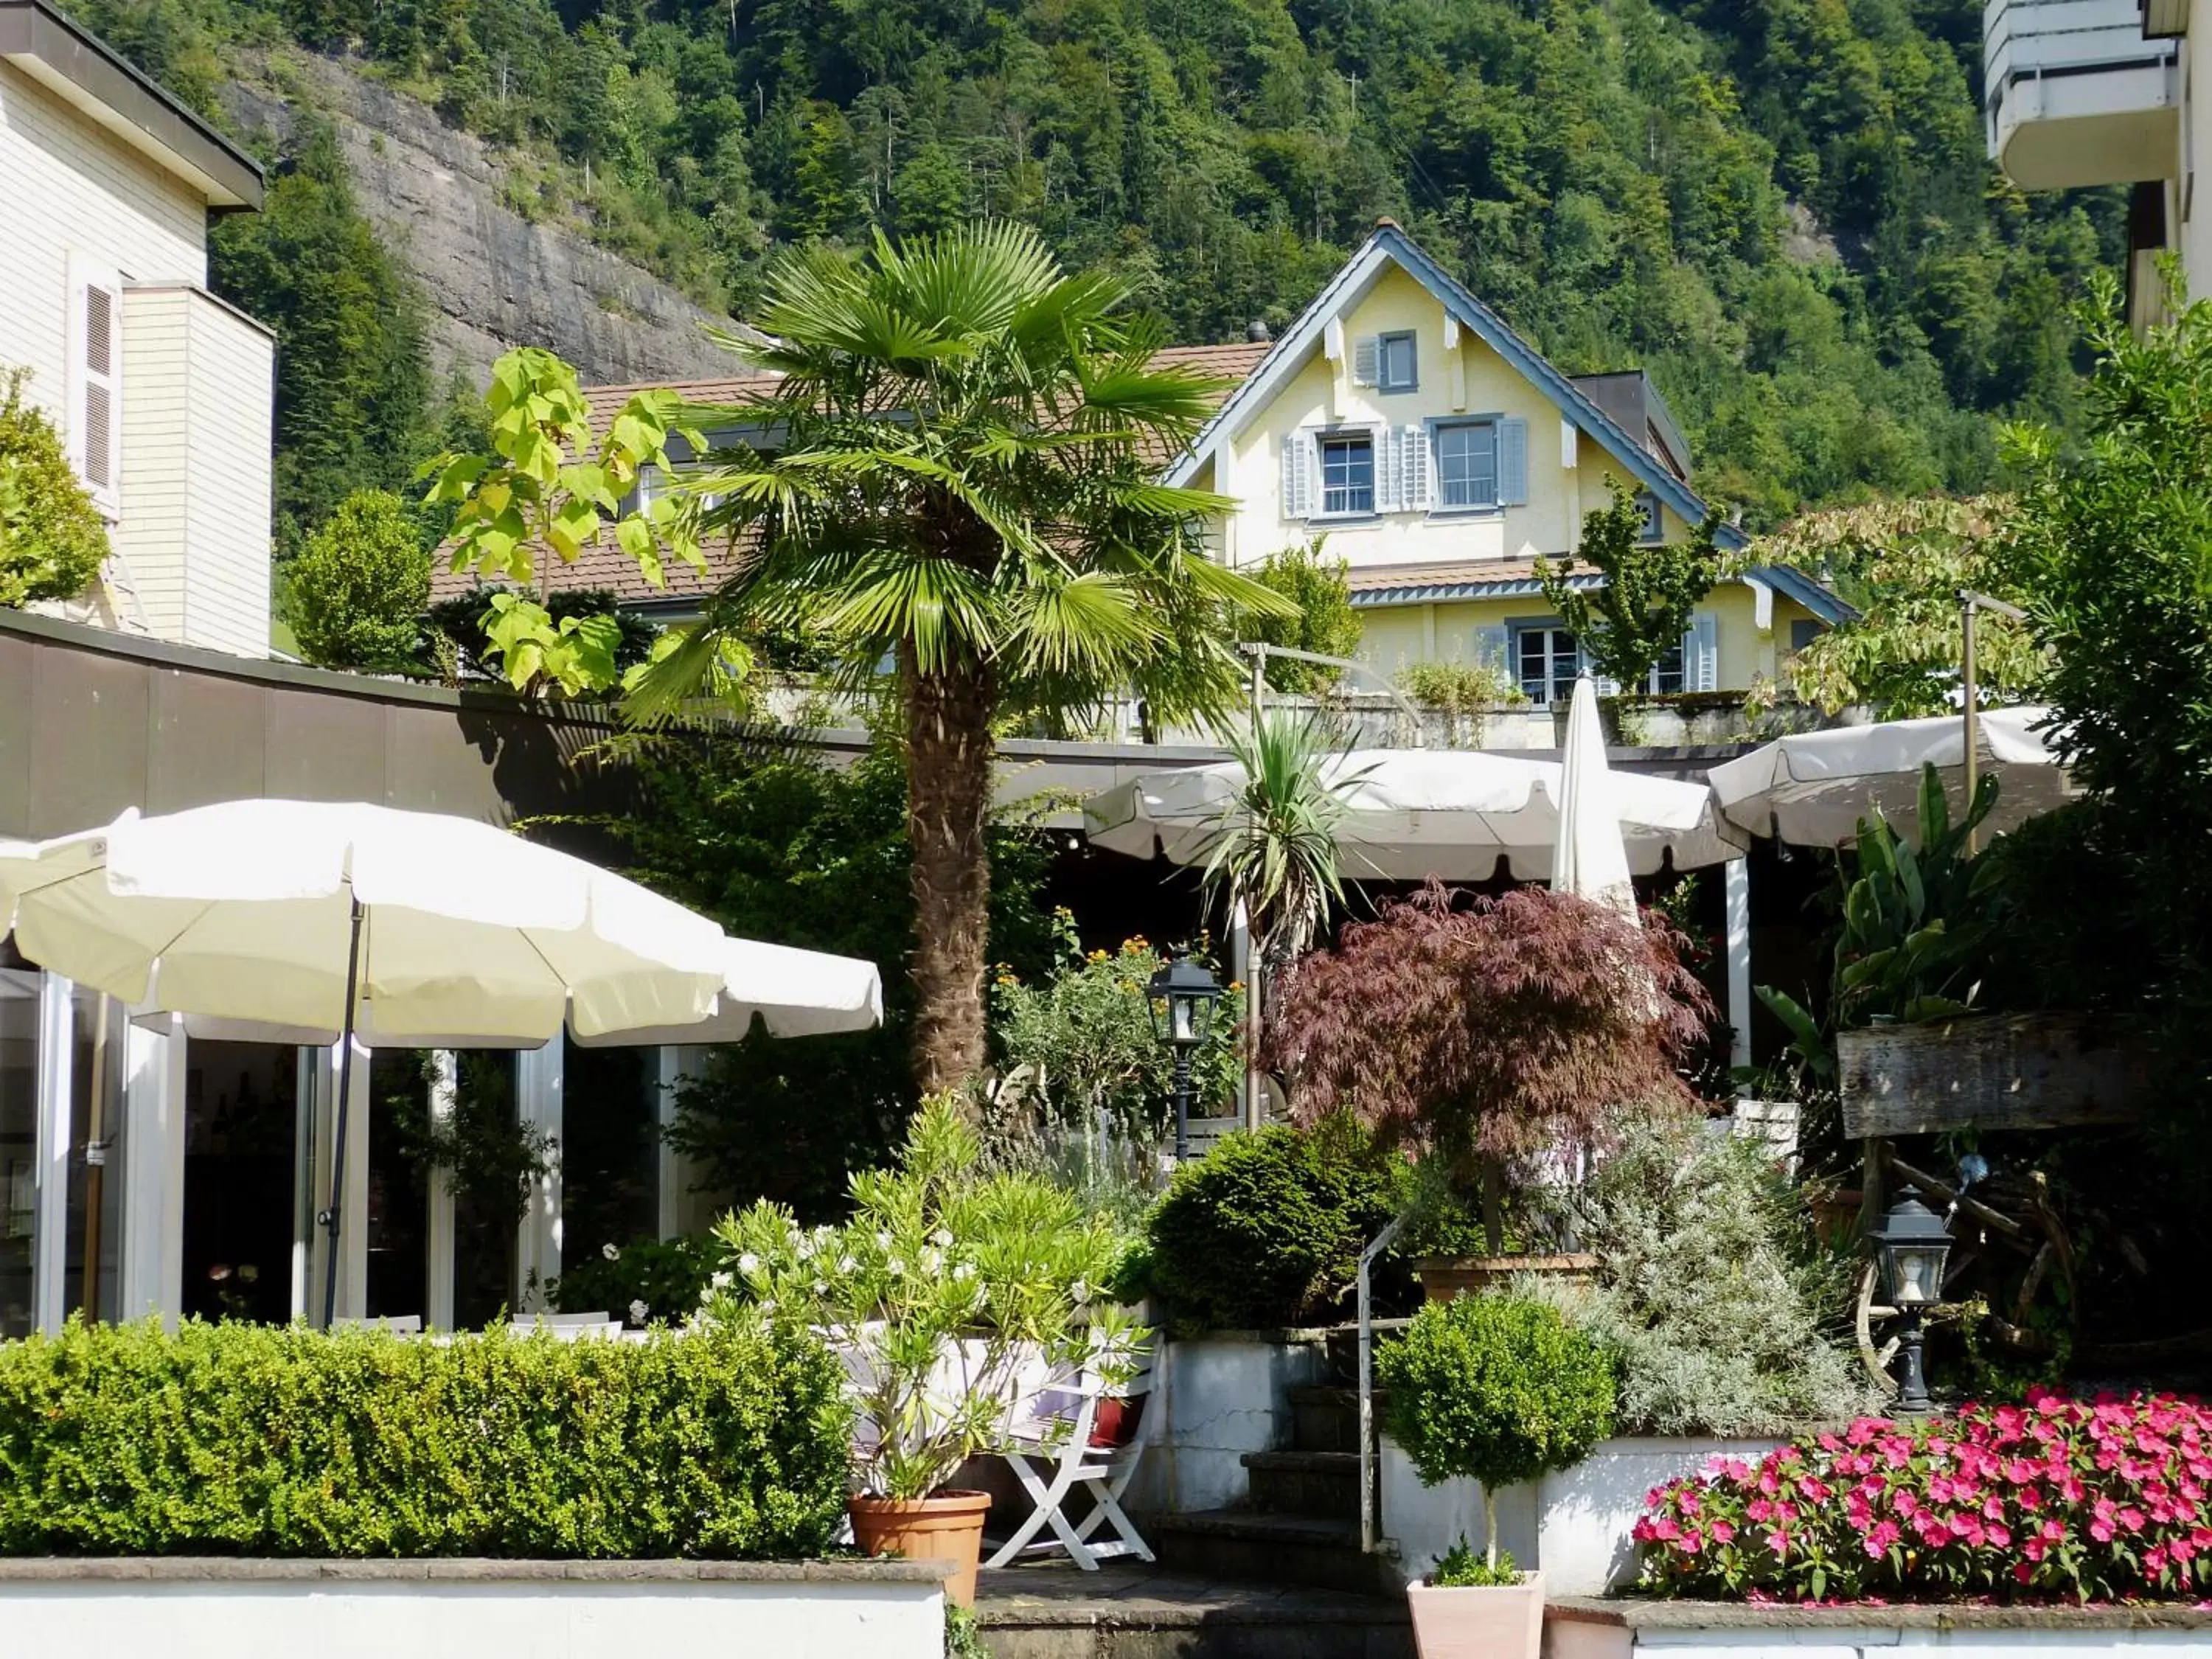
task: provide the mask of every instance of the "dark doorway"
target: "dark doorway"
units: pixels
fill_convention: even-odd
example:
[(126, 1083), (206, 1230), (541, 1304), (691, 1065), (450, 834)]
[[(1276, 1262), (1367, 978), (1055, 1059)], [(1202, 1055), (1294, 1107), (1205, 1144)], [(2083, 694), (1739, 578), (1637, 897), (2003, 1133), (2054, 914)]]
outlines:
[(300, 1066), (298, 1048), (287, 1045), (193, 1041), (187, 1049), (182, 1312), (191, 1316), (283, 1323), (290, 1318), (295, 1153)]

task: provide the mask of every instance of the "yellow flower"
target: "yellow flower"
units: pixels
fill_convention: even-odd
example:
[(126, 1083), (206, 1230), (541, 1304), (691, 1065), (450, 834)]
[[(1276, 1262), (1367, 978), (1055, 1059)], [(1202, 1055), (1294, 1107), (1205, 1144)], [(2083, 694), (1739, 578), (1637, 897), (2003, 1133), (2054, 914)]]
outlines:
[(1102, 948), (1095, 950), (1089, 954), (1087, 960), (1095, 963), (1106, 962), (1109, 958), (1109, 953)]

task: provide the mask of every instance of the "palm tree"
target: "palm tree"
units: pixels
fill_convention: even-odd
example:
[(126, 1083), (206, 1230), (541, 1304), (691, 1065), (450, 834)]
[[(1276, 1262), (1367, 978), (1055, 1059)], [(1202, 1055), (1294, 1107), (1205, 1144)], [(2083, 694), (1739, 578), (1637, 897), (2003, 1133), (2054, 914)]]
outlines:
[(1115, 276), (1064, 273), (1033, 230), (988, 222), (896, 246), (879, 236), (867, 256), (819, 248), (786, 255), (769, 269), (756, 337), (721, 337), (743, 363), (778, 377), (738, 404), (684, 410), (689, 424), (759, 434), (724, 450), (690, 488), (719, 500), (702, 523), (744, 552), (696, 627), (631, 688), (633, 704), (647, 714), (668, 708), (713, 668), (726, 642), (762, 624), (815, 629), (836, 642), (856, 680), (893, 668), (907, 750), (911, 869), (917, 909), (915, 1067), (926, 1091), (954, 1085), (981, 1067), (994, 726), (1012, 718), (1077, 716), (1132, 689), (1163, 719), (1218, 712), (1237, 696), (1237, 623), (1243, 612), (1280, 613), (1283, 601), (1210, 558), (1201, 532), (1224, 499), (1155, 482), (1157, 465), (1190, 441), (1224, 385), (1188, 371), (1153, 368), (1158, 325), (1123, 312), (1130, 290)]
[(1339, 832), (1349, 810), (1348, 797), (1371, 769), (1331, 767), (1336, 748), (1318, 712), (1255, 711), (1250, 725), (1233, 731), (1226, 741), (1244, 781), (1216, 815), (1205, 847), (1204, 881), (1225, 894), (1230, 904), (1243, 903), (1253, 944), (1247, 1012), (1248, 1087), (1256, 1091), (1258, 1056), (1265, 1031), (1269, 988), (1279, 975), (1307, 951), (1327, 921), (1331, 906), (1344, 901), (1339, 852)]

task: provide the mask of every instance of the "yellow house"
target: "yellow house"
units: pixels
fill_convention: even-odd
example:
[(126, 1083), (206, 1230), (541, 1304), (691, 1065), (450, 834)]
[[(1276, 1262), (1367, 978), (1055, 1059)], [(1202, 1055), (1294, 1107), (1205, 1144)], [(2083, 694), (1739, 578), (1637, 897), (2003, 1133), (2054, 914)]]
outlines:
[[(1534, 702), (1564, 698), (1581, 665), (1577, 643), (1545, 599), (1533, 563), (1573, 551), (1585, 511), (1607, 503), (1610, 477), (1638, 491), (1654, 539), (1680, 540), (1708, 514), (1691, 486), (1688, 448), (1662, 398), (1640, 371), (1571, 378), (1555, 368), (1386, 219), (1230, 396), (1167, 478), (1237, 499), (1218, 533), (1224, 560), (1241, 567), (1316, 538), (1348, 567), (1353, 603), (1364, 619), (1360, 655), (1385, 674), (1420, 660), (1494, 664)], [(1654, 692), (1745, 690), (1815, 632), (1851, 614), (1839, 599), (1799, 571), (1758, 568), (1714, 589), (1647, 689)], [(1741, 547), (1741, 534), (1724, 527), (1722, 545)]]

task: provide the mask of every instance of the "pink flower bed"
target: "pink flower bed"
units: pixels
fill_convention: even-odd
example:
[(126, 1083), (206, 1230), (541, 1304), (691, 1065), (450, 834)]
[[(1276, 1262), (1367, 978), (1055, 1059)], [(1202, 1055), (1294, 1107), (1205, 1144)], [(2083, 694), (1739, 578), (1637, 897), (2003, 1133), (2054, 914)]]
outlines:
[(1968, 1405), (1956, 1414), (1911, 1424), (1869, 1419), (1780, 1448), (1757, 1463), (1718, 1460), (1707, 1473), (1653, 1489), (1635, 1528), (1644, 1589), (1665, 1595), (1749, 1600), (1851, 1601), (2202, 1599), (2212, 1581), (2212, 1412), (2195, 1401), (2166, 1395), (2083, 1401), (2039, 1390), (2025, 1404)]

